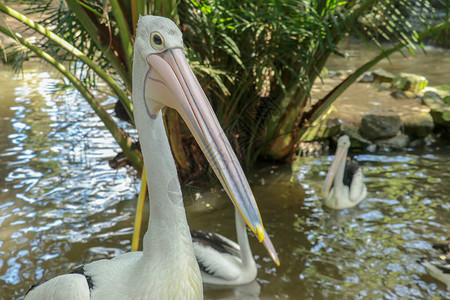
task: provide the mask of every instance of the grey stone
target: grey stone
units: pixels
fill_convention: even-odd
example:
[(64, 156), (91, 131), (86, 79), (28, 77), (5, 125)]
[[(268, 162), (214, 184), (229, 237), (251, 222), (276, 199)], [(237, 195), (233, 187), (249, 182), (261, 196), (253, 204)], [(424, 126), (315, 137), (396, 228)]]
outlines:
[(407, 135), (419, 138), (423, 138), (427, 136), (432, 132), (434, 128), (434, 124), (433, 119), (430, 113), (425, 111), (413, 111), (401, 116), (401, 119), (404, 127), (404, 131)]
[(378, 147), (374, 144), (370, 144), (372, 145), (369, 145), (364, 149), (368, 152), (375, 153), (376, 151), (376, 147)]
[(371, 72), (366, 72), (366, 74), (365, 72), (359, 81), (361, 83), (370, 83), (374, 82), (375, 78), (374, 80), (374, 74)]
[(448, 95), (438, 93), (434, 91), (427, 91), (422, 98), (422, 102), (430, 108), (430, 113), (435, 124), (449, 128), (450, 128), (450, 104), (444, 102), (445, 97), (448, 97)]
[(349, 124), (345, 124), (343, 127), (343, 133), (349, 137), (351, 141), (351, 148), (358, 148), (363, 149), (373, 144), (372, 143), (372, 142), (366, 139), (360, 135), (357, 128)]
[(409, 137), (407, 135), (403, 134), (402, 134), (397, 135), (397, 136), (386, 139), (382, 139), (375, 141), (375, 143), (379, 149), (384, 151), (395, 150), (400, 150), (404, 148), (408, 145), (409, 141)]
[(397, 114), (368, 114), (363, 117), (361, 122), (360, 131), (361, 135), (366, 138), (373, 141), (374, 139), (388, 138), (396, 136), (400, 130), (402, 126), (402, 122), (400, 118)]
[(421, 75), (410, 73), (400, 73), (400, 77), (401, 76), (409, 81), (409, 86), (408, 91), (410, 91), (416, 94), (424, 90), (428, 85), (428, 79), (425, 77)]
[(396, 90), (392, 92), (391, 95), (393, 97), (396, 99), (411, 99), (416, 97), (416, 94), (410, 91), (409, 91)]
[(388, 82), (383, 82), (379, 84), (378, 89), (380, 91), (387, 91), (391, 90), (392, 84)]
[(426, 91), (425, 95), (429, 93), (433, 93), (437, 95), (442, 99), (443, 99), (448, 96), (450, 96), (450, 85), (439, 85), (437, 86), (430, 86), (425, 89)]
[(429, 90), (425, 92), (422, 98), (422, 100), (423, 104), (427, 105), (424, 100), (426, 98), (434, 98), (439, 100), (443, 100), (443, 98), (440, 94), (433, 90)]
[(416, 94), (422, 91), (423, 89), (427, 87), (428, 81), (424, 76), (419, 75), (411, 73), (400, 73), (400, 75), (395, 78), (392, 85), (396, 90), (410, 91)]
[(380, 82), (393, 82), (396, 77), (396, 75), (392, 73), (386, 71), (382, 69), (378, 69), (378, 70), (373, 71), (374, 79), (375, 81)]
[(396, 90), (391, 93), (391, 96), (396, 99), (409, 99), (408, 95), (404, 92), (406, 91), (398, 90)]

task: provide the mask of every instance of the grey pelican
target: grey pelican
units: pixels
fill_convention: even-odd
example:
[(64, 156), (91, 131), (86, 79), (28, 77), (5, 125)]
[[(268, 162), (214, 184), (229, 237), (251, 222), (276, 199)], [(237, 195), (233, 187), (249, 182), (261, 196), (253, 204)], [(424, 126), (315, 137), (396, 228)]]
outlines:
[[(245, 222), (237, 209), (235, 209), (235, 221), (237, 238), (238, 244), (231, 240), (217, 233), (198, 230), (192, 230), (191, 233), (193, 241), (195, 255), (200, 267), (202, 276), (203, 283), (214, 285), (230, 286), (247, 284), (255, 280), (257, 273), (256, 263), (253, 257), (248, 238)], [(279, 260), (270, 239), (266, 239), (262, 242), (271, 256), (272, 260), (279, 266)]]
[(177, 26), (169, 19), (153, 16), (146, 16), (139, 19), (134, 48), (133, 71), (133, 100), (135, 121), (140, 139), (146, 170), (150, 203), (150, 213), (148, 229), (143, 239), (143, 251), (121, 254), (109, 260), (105, 259), (89, 263), (77, 269), (73, 273), (59, 276), (31, 288), (24, 299), (62, 299), (66, 300), (105, 299), (203, 299), (203, 290), (200, 270), (194, 254), (192, 240), (186, 218), (181, 191), (176, 169), (164, 127), (161, 110), (166, 105), (178, 111), (188, 126), (229, 196), (250, 228), (261, 242), (270, 238), (265, 233), (259, 211), (246, 178), (231, 147), (222, 130), (204, 93), (188, 64), (183, 51), (182, 35)]
[(355, 206), (367, 197), (367, 190), (363, 180), (363, 176), (362, 171), (357, 161), (347, 158), (347, 153), (350, 146), (350, 140), (348, 136), (344, 135), (338, 139), (336, 154), (327, 174), (322, 192), (325, 199), (325, 205), (333, 209), (343, 209)]
[(438, 244), (434, 244), (433, 248), (441, 251), (441, 255), (436, 259), (420, 258), (417, 262), (425, 267), (431, 276), (444, 283), (447, 285), (447, 290), (450, 291), (450, 239), (449, 237), (445, 243)]

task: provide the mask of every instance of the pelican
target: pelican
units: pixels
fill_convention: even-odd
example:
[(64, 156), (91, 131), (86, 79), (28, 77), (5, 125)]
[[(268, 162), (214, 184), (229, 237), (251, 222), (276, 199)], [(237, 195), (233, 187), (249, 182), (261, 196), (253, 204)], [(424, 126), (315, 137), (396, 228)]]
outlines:
[(258, 208), (244, 173), (207, 100), (185, 57), (181, 32), (172, 20), (155, 16), (145, 16), (139, 18), (134, 47), (133, 74), (133, 99), (135, 122), (140, 138), (147, 178), (150, 203), (150, 213), (148, 229), (143, 239), (143, 251), (121, 254), (109, 260), (105, 259), (92, 262), (76, 269), (73, 273), (59, 276), (31, 288), (24, 299), (62, 299), (67, 300), (104, 299), (203, 299), (203, 290), (200, 270), (195, 257), (190, 231), (188, 226), (176, 169), (164, 127), (161, 110), (165, 105), (177, 110), (185, 121), (232, 201), (249, 227), (256, 235), (260, 242), (270, 240), (265, 232)]
[(338, 139), (337, 148), (334, 160), (331, 165), (326, 177), (323, 189), (323, 195), (325, 199), (325, 205), (333, 209), (343, 209), (355, 206), (367, 197), (367, 190), (363, 180), (363, 176), (362, 171), (357, 161), (347, 158), (347, 153), (350, 146), (350, 140), (348, 136), (344, 135)]
[(425, 267), (430, 274), (432, 276), (438, 280), (446, 284), (447, 286), (447, 290), (450, 291), (450, 238), (448, 238), (446, 242), (441, 244), (434, 244), (433, 248), (440, 250), (442, 254), (439, 257), (439, 259), (434, 259), (420, 258), (417, 262)]
[[(238, 244), (231, 240), (217, 233), (198, 230), (192, 230), (191, 233), (193, 241), (195, 256), (200, 267), (203, 283), (213, 285), (230, 286), (247, 284), (255, 280), (257, 273), (256, 263), (253, 257), (248, 238), (245, 222), (237, 209), (235, 209), (235, 221), (237, 238)], [(277, 266), (279, 265), (279, 260), (270, 239), (264, 239), (263, 243)]]

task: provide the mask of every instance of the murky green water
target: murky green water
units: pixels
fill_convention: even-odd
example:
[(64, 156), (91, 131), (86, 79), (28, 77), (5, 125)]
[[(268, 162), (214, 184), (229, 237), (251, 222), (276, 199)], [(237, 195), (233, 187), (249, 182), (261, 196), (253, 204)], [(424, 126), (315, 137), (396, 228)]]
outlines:
[[(423, 151), (357, 155), (365, 174), (369, 197), (356, 208), (340, 211), (326, 210), (318, 196), (325, 173), (332, 157), (303, 158), (293, 185), (289, 184), (290, 166), (261, 166), (249, 176), (267, 228), (280, 255), (281, 266), (277, 269), (254, 238), (250, 241), (259, 267), (258, 283), (234, 289), (206, 290), (206, 299), (240, 298), (247, 299), (423, 299), (450, 297), (444, 285), (431, 278), (415, 260), (432, 252), (430, 243), (450, 236), (450, 148)], [(0, 299), (20, 299), (32, 283), (67, 272), (83, 263), (129, 251), (138, 181), (130, 169), (111, 170), (107, 160), (119, 150), (85, 101), (70, 89), (62, 95), (54, 94), (55, 74), (36, 64), (28, 64), (23, 76), (14, 76), (7, 67), (0, 67), (0, 129)], [(217, 185), (185, 183), (184, 192), (189, 222), (192, 228), (210, 229), (235, 239), (232, 205)], [(104, 104), (113, 103), (113, 99), (103, 96)]]

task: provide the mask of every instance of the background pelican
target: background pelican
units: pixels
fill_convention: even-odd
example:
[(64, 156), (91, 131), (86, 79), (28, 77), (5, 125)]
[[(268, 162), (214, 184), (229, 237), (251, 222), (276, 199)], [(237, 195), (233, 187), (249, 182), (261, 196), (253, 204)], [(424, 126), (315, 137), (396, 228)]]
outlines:
[(425, 267), (431, 276), (444, 283), (447, 285), (447, 290), (450, 291), (450, 239), (449, 237), (445, 243), (438, 244), (434, 244), (433, 248), (441, 251), (441, 255), (436, 259), (432, 259), (422, 258), (416, 261)]
[(136, 125), (140, 138), (146, 169), (150, 202), (150, 217), (147, 231), (143, 240), (143, 251), (126, 253), (109, 260), (99, 260), (76, 269), (74, 273), (60, 276), (33, 287), (24, 299), (111, 299), (199, 299), (203, 298), (201, 275), (194, 253), (176, 169), (162, 120), (161, 109), (167, 105), (177, 110), (183, 118), (197, 141), (223, 186), (249, 226), (261, 242), (265, 239), (269, 239), (265, 232), (257, 206), (245, 176), (200, 86), (188, 64), (184, 55), (181, 32), (173, 22), (165, 18), (153, 16), (146, 16), (139, 19), (134, 48), (133, 73), (133, 100)]
[[(203, 281), (203, 283), (217, 285), (223, 285), (227, 286), (247, 284), (255, 280), (257, 273), (256, 263), (253, 257), (247, 234), (246, 225), (242, 217), (237, 209), (235, 209), (235, 221), (237, 238), (238, 244), (231, 240), (217, 233), (199, 230), (192, 230), (191, 233), (193, 241), (195, 255), (200, 267)], [(272, 260), (279, 266), (279, 260), (270, 239), (266, 239), (262, 242), (271, 256)]]
[(328, 171), (323, 189), (323, 195), (325, 198), (325, 205), (334, 209), (341, 209), (353, 207), (367, 197), (367, 190), (363, 180), (363, 176), (362, 171), (357, 161), (347, 158), (347, 153), (350, 146), (350, 140), (348, 136), (344, 135), (338, 139), (337, 147), (335, 157)]

